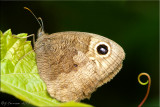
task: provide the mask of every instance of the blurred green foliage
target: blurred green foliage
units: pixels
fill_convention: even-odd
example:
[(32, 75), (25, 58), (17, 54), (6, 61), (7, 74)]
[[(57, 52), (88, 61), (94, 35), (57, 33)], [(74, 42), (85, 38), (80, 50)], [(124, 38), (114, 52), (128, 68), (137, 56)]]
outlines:
[[(60, 1), (20, 2), (16, 2), (1, 2), (0, 7), (0, 28), (3, 32), (10, 28), (12, 29), (13, 33), (17, 34), (21, 32), (31, 34), (36, 34), (39, 26), (35, 19), (30, 13), (23, 9), (24, 6), (28, 7), (38, 16), (42, 17), (44, 24), (45, 30), (47, 33), (51, 33), (65, 31), (78, 31), (89, 32), (99, 34), (107, 37), (115, 41), (123, 47), (126, 53), (126, 58), (124, 62), (123, 68), (117, 76), (110, 82), (103, 86), (93, 93), (90, 100), (83, 100), (83, 102), (96, 106), (136, 106), (139, 104), (145, 95), (148, 86), (142, 86), (138, 83), (137, 78), (138, 74), (142, 72), (146, 72), (150, 75), (152, 80), (150, 93), (146, 102), (143, 106), (158, 106), (159, 102), (159, 1), (99, 1), (101, 2), (93, 1)], [(4, 100), (1, 101), (22, 102), (9, 95), (4, 94), (0, 93)], [(145, 76), (141, 81), (146, 81)], [(19, 106), (27, 106), (22, 104)]]

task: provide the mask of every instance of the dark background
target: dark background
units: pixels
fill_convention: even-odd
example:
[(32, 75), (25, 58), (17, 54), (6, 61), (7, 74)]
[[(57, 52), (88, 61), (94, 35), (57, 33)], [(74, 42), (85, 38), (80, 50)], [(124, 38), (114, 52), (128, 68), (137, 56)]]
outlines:
[[(137, 106), (145, 96), (147, 90), (147, 86), (143, 86), (138, 83), (137, 77), (141, 72), (145, 72), (150, 74), (152, 81), (150, 93), (143, 107), (158, 106), (159, 100), (159, 1), (111, 1), (102, 1), (98, 2), (94, 1), (74, 1), (76, 2), (68, 1), (51, 1), (43, 2), (45, 1), (37, 2), (13, 2), (1, 2), (0, 7), (0, 29), (3, 33), (10, 28), (14, 34), (23, 33), (36, 34), (39, 27), (38, 23), (32, 15), (27, 11), (22, 8), (26, 6), (32, 10), (38, 17), (42, 17), (44, 24), (45, 32), (50, 33), (65, 31), (79, 31), (95, 33), (101, 35), (105, 36), (113, 40), (122, 46), (126, 53), (126, 57), (123, 68), (115, 78), (108, 83), (99, 88), (96, 92), (93, 93), (90, 100), (81, 101), (99, 107), (103, 106), (108, 107), (114, 106), (133, 107)], [(12, 96), (7, 94), (1, 93), (1, 102), (6, 101), (16, 103), (21, 103), (16, 106), (31, 106), (33, 105), (24, 104), (19, 100)], [(148, 78), (142, 77), (142, 80), (145, 82)]]

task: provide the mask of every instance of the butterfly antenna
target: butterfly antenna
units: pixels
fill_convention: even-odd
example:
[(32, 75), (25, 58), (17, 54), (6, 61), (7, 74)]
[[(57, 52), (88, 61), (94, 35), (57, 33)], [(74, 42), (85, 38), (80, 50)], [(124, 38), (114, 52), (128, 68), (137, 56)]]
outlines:
[[(27, 10), (35, 17), (35, 18), (39, 24), (42, 30), (44, 31), (43, 22), (41, 18), (37, 18), (36, 16), (29, 8), (25, 7), (23, 8)], [(40, 21), (39, 20), (41, 20), (41, 24)]]
[(41, 17), (38, 17), (39, 21), (40, 19), (41, 24), (41, 28), (44, 33), (44, 26), (43, 21)]

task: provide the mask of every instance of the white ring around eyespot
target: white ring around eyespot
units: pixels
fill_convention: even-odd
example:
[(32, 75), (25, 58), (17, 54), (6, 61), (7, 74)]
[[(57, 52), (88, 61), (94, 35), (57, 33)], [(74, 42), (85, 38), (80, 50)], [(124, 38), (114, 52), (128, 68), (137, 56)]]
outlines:
[[(110, 45), (105, 42), (100, 42), (96, 44), (95, 48), (94, 48), (96, 53), (101, 56), (104, 57), (108, 57), (110, 54), (111, 50)], [(108, 51), (106, 55), (100, 55), (97, 51), (97, 47), (100, 45), (106, 45), (108, 49)]]

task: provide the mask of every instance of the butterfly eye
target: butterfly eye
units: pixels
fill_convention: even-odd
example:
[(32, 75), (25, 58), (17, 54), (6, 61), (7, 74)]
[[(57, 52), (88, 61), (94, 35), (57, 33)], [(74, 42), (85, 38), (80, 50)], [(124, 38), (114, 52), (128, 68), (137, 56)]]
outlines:
[(106, 55), (108, 52), (108, 47), (104, 44), (100, 44), (99, 46), (98, 44), (97, 51), (98, 53), (102, 55)]

